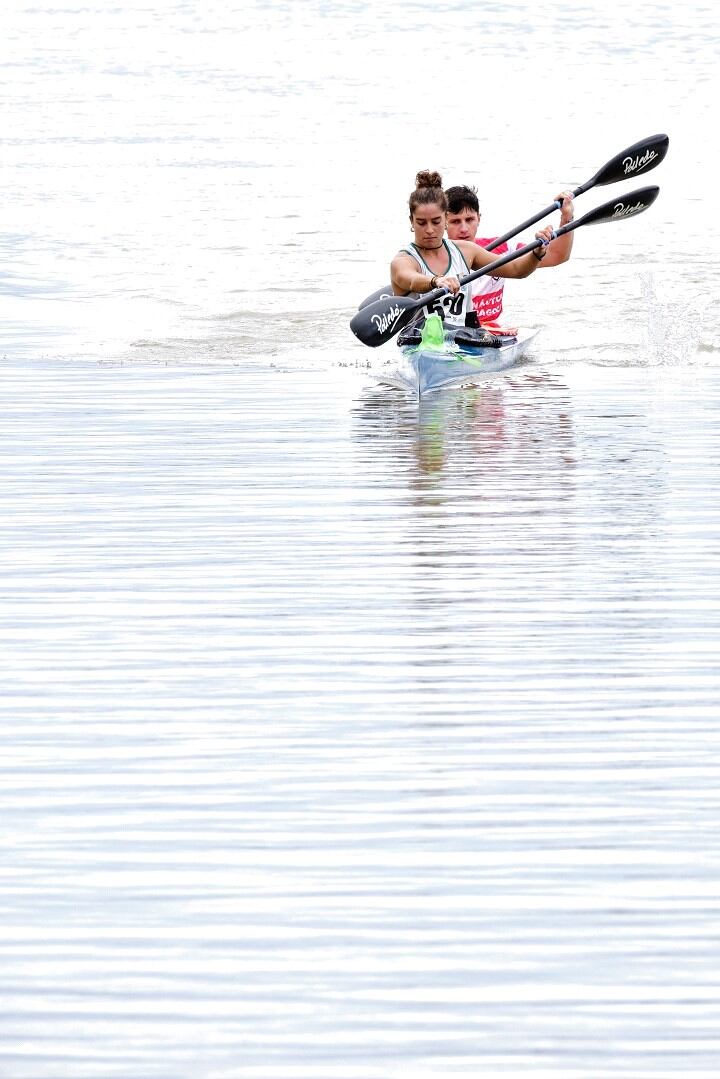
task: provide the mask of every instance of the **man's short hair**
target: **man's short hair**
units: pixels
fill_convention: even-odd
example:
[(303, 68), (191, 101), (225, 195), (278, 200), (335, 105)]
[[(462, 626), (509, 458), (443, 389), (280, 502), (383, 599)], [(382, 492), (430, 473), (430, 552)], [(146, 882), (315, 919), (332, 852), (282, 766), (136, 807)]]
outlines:
[(464, 209), (470, 209), (479, 214), (479, 202), (477, 196), (477, 190), (475, 187), (463, 186), (454, 186), (447, 189), (445, 193), (448, 201), (448, 212), (452, 214), (458, 214)]

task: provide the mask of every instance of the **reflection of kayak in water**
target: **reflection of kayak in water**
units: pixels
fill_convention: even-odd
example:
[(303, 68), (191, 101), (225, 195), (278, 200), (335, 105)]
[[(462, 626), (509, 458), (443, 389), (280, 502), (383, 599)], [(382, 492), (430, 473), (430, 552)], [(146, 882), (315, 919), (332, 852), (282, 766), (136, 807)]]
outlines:
[(537, 334), (537, 329), (518, 330), (516, 335), (505, 335), (494, 332), (461, 329), (445, 331), (441, 320), (437, 315), (430, 315), (426, 321), (421, 334), (418, 330), (401, 335), (399, 342), (401, 354), (383, 370), (373, 372), (380, 382), (411, 393), (417, 397), (444, 387), (471, 383), (486, 375), (505, 370), (513, 366), (522, 356)]

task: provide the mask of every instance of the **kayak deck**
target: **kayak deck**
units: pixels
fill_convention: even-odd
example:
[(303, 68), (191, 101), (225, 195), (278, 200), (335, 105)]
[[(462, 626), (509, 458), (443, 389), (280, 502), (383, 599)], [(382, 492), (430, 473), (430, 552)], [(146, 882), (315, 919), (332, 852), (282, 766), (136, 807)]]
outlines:
[(375, 378), (381, 382), (419, 397), (445, 387), (469, 384), (487, 375), (503, 371), (513, 366), (523, 355), (539, 331), (535, 328), (519, 331), (518, 336), (497, 347), (473, 347), (465, 345), (458, 349), (417, 346), (402, 346), (395, 362), (391, 362), (386, 369), (374, 373)]

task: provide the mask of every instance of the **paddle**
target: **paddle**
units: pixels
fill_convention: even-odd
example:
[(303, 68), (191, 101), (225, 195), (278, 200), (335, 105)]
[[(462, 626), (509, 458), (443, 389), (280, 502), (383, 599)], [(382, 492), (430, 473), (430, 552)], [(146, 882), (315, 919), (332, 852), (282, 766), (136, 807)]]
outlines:
[[(573, 190), (573, 198), (597, 186), (602, 186), (634, 177), (651, 170), (661, 163), (668, 151), (669, 137), (663, 133), (639, 141), (619, 153), (599, 169), (591, 179)], [(486, 249), (491, 251), (514, 237), (554, 211), (561, 208), (561, 202), (556, 199), (553, 203), (519, 225), (494, 240)], [(378, 300), (393, 295), (392, 286), (387, 284), (364, 299), (358, 309), (360, 310)]]
[[(387, 342), (409, 323), (414, 313), (448, 293), (447, 289), (439, 288), (424, 294), (421, 298), (391, 296), (379, 299), (356, 313), (350, 323), (351, 330), (362, 343), (370, 347), (376, 347)], [(593, 209), (578, 219), (574, 220), (552, 232), (552, 240), (585, 225), (624, 220), (632, 216), (636, 216), (651, 206), (659, 193), (659, 186), (650, 186), (630, 192)], [(517, 250), (509, 252), (482, 268), (476, 270), (460, 279), (462, 287), (483, 275), (493, 274), (497, 269), (543, 245), (543, 240), (537, 239)]]

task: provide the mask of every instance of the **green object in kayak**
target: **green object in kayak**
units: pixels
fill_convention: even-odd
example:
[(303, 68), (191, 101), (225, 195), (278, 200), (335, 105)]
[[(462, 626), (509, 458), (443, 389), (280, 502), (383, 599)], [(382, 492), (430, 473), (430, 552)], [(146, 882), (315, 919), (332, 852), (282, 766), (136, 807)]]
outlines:
[(436, 351), (441, 351), (445, 350), (445, 339), (443, 322), (439, 315), (435, 314), (431, 314), (427, 318), (422, 329), (420, 348)]

